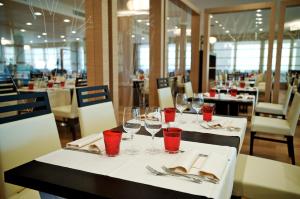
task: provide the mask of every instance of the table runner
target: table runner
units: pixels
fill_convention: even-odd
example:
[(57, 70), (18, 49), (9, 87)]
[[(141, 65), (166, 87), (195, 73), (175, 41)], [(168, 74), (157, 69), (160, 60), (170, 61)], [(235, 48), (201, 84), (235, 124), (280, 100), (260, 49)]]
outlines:
[[(48, 154), (35, 160), (42, 162), (92, 173), (93, 173), (131, 181), (153, 186), (160, 187), (176, 191), (183, 192), (195, 195), (200, 195), (212, 198), (230, 198), (233, 184), (233, 180), (236, 157), (236, 151), (233, 147), (221, 146), (200, 143), (183, 141), (181, 143), (181, 150), (185, 150), (185, 151), (193, 149), (199, 150), (199, 153), (203, 153), (208, 154), (212, 152), (216, 152), (228, 157), (229, 161), (222, 178), (219, 184), (215, 184), (204, 182), (202, 184), (198, 184), (173, 177), (155, 176), (149, 173), (144, 167), (148, 164), (157, 168), (175, 159), (176, 157), (176, 153), (171, 155), (163, 152), (157, 155), (151, 155), (144, 152), (146, 148), (151, 147), (151, 137), (140, 135), (135, 135), (134, 143), (140, 149), (140, 153), (137, 155), (130, 155), (124, 154), (124, 150), (129, 147), (131, 141), (122, 141), (121, 146), (121, 152), (119, 156), (112, 158), (101, 155), (89, 154), (75, 151), (61, 150)], [(156, 138), (155, 143), (163, 149), (163, 138)], [(100, 142), (102, 145), (101, 149), (104, 149), (103, 138)]]

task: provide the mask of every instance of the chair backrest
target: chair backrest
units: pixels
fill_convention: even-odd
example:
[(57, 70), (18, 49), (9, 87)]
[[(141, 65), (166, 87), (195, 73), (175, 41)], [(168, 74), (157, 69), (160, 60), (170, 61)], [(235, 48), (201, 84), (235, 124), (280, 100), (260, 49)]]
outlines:
[(185, 88), (185, 92), (188, 98), (189, 98), (193, 97), (193, 93), (192, 84), (189, 80), (189, 82), (184, 83)]
[(300, 112), (300, 94), (297, 92), (294, 97), (292, 104), (287, 115), (287, 120), (290, 126), (291, 130), (291, 134), (293, 135), (295, 134), (298, 121)]
[(174, 107), (173, 96), (172, 98), (171, 88), (169, 87), (164, 87), (166, 88), (162, 88), (158, 89), (158, 95), (159, 101), (159, 105), (162, 110), (165, 108), (172, 107)]
[(89, 85), (87, 83), (87, 79), (81, 78), (76, 78), (75, 85), (77, 87), (83, 87)]
[(93, 87), (76, 88), (77, 95), (77, 99), (79, 108), (78, 107), (79, 123), (80, 121), (81, 136), (83, 137), (91, 134), (98, 133), (104, 130), (113, 128), (117, 126), (114, 109), (112, 102), (109, 97), (108, 86), (91, 86)]
[(0, 81), (0, 95), (15, 94), (18, 92), (17, 89), (17, 88), (14, 81), (13, 80), (10, 76), (1, 76)]
[(292, 90), (293, 92), (293, 87), (290, 85), (288, 85), (288, 89), (286, 93), (284, 102), (283, 107), (283, 112), (285, 116), (287, 113), (289, 103), (291, 96)]
[[(33, 111), (26, 113), (14, 116), (2, 117), (0, 120), (0, 178), (1, 179), (0, 186), (0, 198), (8, 198), (24, 189), (23, 187), (17, 186), (10, 184), (4, 183), (4, 179), (3, 175), (4, 171), (8, 170), (32, 160), (38, 157), (58, 149), (61, 148), (58, 132), (54, 117), (50, 110), (47, 94), (43, 93), (44, 97), (38, 93), (30, 94), (14, 96), (0, 96), (0, 102), (4, 102), (13, 98), (19, 102), (28, 101), (35, 101), (35, 103), (27, 102), (29, 103), (17, 103), (16, 105), (2, 106), (0, 108), (0, 112), (3, 113), (11, 111), (22, 110), (25, 108)], [(43, 108), (42, 104), (48, 104), (46, 109)], [(35, 97), (39, 96), (37, 100)]]
[(169, 87), (169, 82), (168, 78), (158, 78), (157, 81), (157, 87), (158, 89), (163, 88)]

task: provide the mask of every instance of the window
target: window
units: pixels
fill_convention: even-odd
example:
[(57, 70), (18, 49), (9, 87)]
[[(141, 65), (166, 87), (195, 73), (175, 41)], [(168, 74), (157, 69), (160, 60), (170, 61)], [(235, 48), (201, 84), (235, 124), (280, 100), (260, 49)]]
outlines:
[(261, 46), (260, 41), (239, 41), (241, 42), (237, 42), (236, 62), (236, 70), (245, 71), (247, 71), (258, 70), (260, 65), (260, 50)]
[(234, 42), (218, 42), (214, 44), (213, 52), (216, 56), (217, 57), (216, 62), (216, 69), (219, 70), (226, 70), (231, 71), (233, 70), (234, 62)]
[(149, 68), (149, 59), (150, 61), (149, 56), (150, 54), (149, 49), (149, 45), (147, 44), (140, 44), (138, 47), (138, 55), (139, 53), (138, 60), (138, 68), (143, 70), (144, 71), (148, 70)]

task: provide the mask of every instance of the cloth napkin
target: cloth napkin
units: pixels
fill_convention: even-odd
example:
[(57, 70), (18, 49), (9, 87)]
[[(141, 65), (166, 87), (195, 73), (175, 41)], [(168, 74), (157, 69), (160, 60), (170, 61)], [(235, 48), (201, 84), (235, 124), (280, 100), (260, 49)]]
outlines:
[(201, 155), (198, 151), (192, 150), (193, 151), (188, 151), (181, 154), (178, 157), (174, 162), (167, 166), (171, 169), (176, 172), (184, 174), (190, 174), (206, 176), (210, 177), (217, 180), (221, 180), (223, 174), (226, 167), (228, 163), (228, 158), (223, 155), (218, 154), (213, 152), (206, 156), (205, 155)]
[(99, 140), (102, 139), (102, 134), (98, 133), (100, 134), (93, 134), (82, 138), (78, 140), (73, 141), (66, 144), (67, 149), (68, 148), (72, 148), (76, 149), (77, 148), (81, 148), (83, 147), (91, 144), (94, 143)]

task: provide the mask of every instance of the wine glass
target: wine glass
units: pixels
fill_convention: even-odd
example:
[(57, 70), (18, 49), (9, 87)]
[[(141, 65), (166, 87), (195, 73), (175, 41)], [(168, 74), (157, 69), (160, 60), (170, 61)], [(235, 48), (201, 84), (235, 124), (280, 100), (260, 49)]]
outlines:
[(186, 94), (184, 93), (178, 93), (176, 96), (176, 108), (179, 110), (181, 118), (181, 123), (185, 123), (184, 122), (182, 119), (182, 115), (183, 111), (187, 108), (188, 103), (188, 99)]
[(135, 147), (134, 149), (133, 140), (134, 134), (135, 134), (140, 130), (141, 126), (141, 121), (140, 108), (138, 107), (125, 107), (123, 113), (123, 129), (129, 134), (130, 134), (131, 143), (131, 147), (128, 149), (126, 151), (127, 154), (133, 155), (137, 153), (138, 153), (138, 151)]
[(161, 111), (159, 107), (147, 107), (145, 111), (145, 129), (151, 134), (152, 138), (152, 148), (146, 150), (151, 154), (155, 154), (160, 152), (160, 150), (156, 148), (155, 149), (154, 142), (155, 134), (161, 130), (162, 126), (162, 120)]
[(199, 118), (199, 113), (204, 103), (204, 101), (203, 94), (201, 93), (195, 93), (193, 94), (192, 103), (192, 108), (196, 111), (197, 115), (197, 118)]

